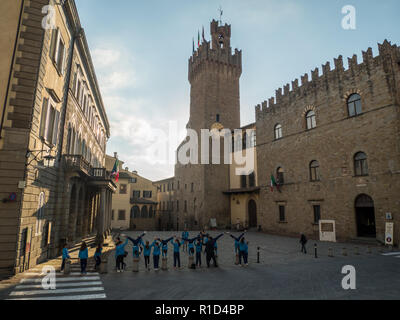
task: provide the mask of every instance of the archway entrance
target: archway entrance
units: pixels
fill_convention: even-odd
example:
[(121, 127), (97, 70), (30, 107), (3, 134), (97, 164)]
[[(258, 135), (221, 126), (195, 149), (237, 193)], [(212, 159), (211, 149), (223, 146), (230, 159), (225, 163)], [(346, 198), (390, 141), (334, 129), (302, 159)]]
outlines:
[(133, 208), (132, 206), (130, 217), (130, 230), (136, 230), (135, 219), (140, 218), (140, 210), (138, 206), (134, 206)]
[(375, 212), (373, 199), (367, 195), (363, 194), (357, 197), (355, 203), (355, 207), (357, 226), (357, 233), (358, 237), (365, 237), (376, 238)]
[(248, 204), (249, 225), (249, 228), (257, 228), (257, 206), (255, 201), (254, 200), (250, 200)]

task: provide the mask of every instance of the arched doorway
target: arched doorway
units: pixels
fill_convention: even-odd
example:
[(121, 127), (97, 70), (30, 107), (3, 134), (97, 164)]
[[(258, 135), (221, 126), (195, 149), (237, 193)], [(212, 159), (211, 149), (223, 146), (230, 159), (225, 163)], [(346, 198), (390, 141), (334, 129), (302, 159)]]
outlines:
[(257, 206), (255, 201), (254, 200), (250, 200), (248, 204), (248, 208), (249, 224), (249, 228), (257, 228)]
[(355, 203), (355, 207), (357, 227), (357, 233), (358, 237), (367, 237), (376, 238), (375, 212), (373, 199), (369, 196), (364, 194), (360, 194), (356, 199)]
[(75, 219), (74, 220), (76, 213), (77, 208), (76, 206), (76, 202), (77, 194), (76, 196), (77, 189), (75, 184), (74, 183), (71, 189), (70, 196), (69, 212), (68, 223), (68, 234), (66, 235), (69, 241), (72, 241), (73, 239)]
[(136, 230), (135, 219), (140, 218), (140, 210), (138, 206), (134, 206), (133, 208), (132, 206), (130, 217), (130, 230)]

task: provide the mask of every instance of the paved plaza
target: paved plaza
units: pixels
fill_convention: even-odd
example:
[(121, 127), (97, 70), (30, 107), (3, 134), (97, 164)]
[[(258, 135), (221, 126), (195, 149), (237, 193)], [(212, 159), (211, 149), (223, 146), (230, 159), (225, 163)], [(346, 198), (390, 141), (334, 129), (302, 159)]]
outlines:
[[(125, 260), (127, 264), (126, 270), (123, 274), (115, 272), (115, 260), (113, 251), (108, 260), (108, 273), (101, 275), (90, 271), (85, 277), (79, 276), (79, 267), (73, 266), (74, 274), (67, 276), (57, 274), (58, 283), (57, 290), (53, 292), (40, 292), (40, 280), (33, 271), (17, 276), (18, 280), (8, 281), (8, 285), (3, 285), (0, 281), (0, 299), (61, 299), (82, 300), (89, 299), (140, 300), (145, 299), (156, 300), (217, 299), (247, 300), (312, 299), (398, 299), (400, 295), (400, 253), (392, 252), (377, 246), (369, 249), (367, 245), (335, 243), (325, 243), (309, 241), (307, 255), (300, 253), (299, 239), (269, 235), (250, 231), (245, 237), (249, 244), (249, 267), (234, 266), (234, 240), (226, 233), (218, 242), (219, 268), (206, 268), (203, 253), (203, 267), (193, 270), (188, 268), (188, 253), (181, 252), (182, 269), (173, 270), (172, 245), (169, 245), (168, 271), (145, 270), (143, 257), (141, 256), (139, 273), (132, 272), (132, 248), (130, 242), (127, 248), (129, 255)], [(345, 275), (340, 273), (345, 265), (353, 265), (356, 270), (356, 290), (344, 290), (341, 285), (342, 280)], [(152, 242), (156, 236), (165, 239), (182, 233), (168, 232), (149, 232), (143, 239)], [(141, 232), (124, 232), (135, 239)], [(316, 242), (318, 250), (318, 259), (314, 255), (314, 246)], [(260, 263), (257, 263), (257, 247), (260, 247)], [(222, 232), (214, 231), (209, 233), (215, 237)], [(190, 237), (196, 236), (197, 232), (191, 232)], [(333, 257), (328, 256), (332, 248)], [(343, 248), (348, 255), (343, 255)]]

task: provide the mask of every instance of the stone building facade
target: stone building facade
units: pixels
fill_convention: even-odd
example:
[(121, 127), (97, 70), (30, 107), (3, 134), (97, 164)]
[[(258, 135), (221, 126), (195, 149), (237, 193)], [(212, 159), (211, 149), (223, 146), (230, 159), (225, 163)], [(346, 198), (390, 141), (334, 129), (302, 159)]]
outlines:
[[(211, 41), (204, 40), (189, 60), (189, 81), (191, 85), (190, 100), (190, 117), (187, 128), (195, 131), (200, 138), (202, 129), (226, 129), (233, 130), (240, 127), (240, 101), (239, 82), (242, 71), (242, 52), (236, 49), (233, 53), (230, 43), (231, 35), (231, 25), (220, 25), (214, 19), (211, 23)], [(221, 151), (220, 164), (200, 164), (201, 144), (199, 139), (198, 158), (197, 164), (193, 163), (183, 164), (178, 162), (175, 168), (176, 200), (180, 202), (179, 210), (176, 210), (176, 218), (179, 223), (179, 228), (199, 229), (209, 225), (211, 219), (216, 219), (217, 224), (221, 227), (225, 227), (230, 224), (230, 198), (221, 191), (230, 189), (229, 178), (229, 164), (223, 164), (224, 143), (221, 141)], [(178, 149), (178, 154), (185, 146), (186, 140)]]
[(158, 220), (158, 230), (174, 230), (180, 222), (176, 213), (179, 211), (181, 203), (176, 198), (175, 194), (177, 187), (174, 177), (154, 182), (157, 189), (157, 200), (158, 204), (157, 206)]
[[(123, 169), (123, 163), (121, 160), (119, 163), (120, 170), (118, 182), (115, 182), (117, 190), (113, 195), (112, 204), (112, 218), (111, 225), (113, 229), (152, 231), (157, 230), (159, 226), (159, 221), (157, 213), (157, 189), (151, 181), (141, 176), (135, 171), (131, 172), (128, 168)], [(108, 171), (112, 171), (118, 155), (115, 153), (114, 157), (106, 155), (106, 167)]]
[[(0, 275), (6, 275), (21, 272), (51, 257), (58, 255), (65, 242), (72, 244), (90, 235), (96, 235), (100, 242), (111, 228), (111, 194), (116, 189), (105, 168), (106, 143), (110, 134), (108, 121), (102, 100), (84, 31), (81, 26), (74, 0), (58, 4), (51, 0), (5, 0), (0, 2), (1, 40), (0, 56), (1, 66), (0, 98), (2, 102), (0, 116), (0, 195), (1, 199), (0, 206)], [(43, 28), (42, 22), (47, 20), (41, 10), (48, 5), (54, 10), (55, 24), (48, 28)]]
[[(394, 221), (395, 229), (394, 242), (399, 244), (400, 204), (400, 108), (400, 48), (386, 41), (379, 45), (379, 55), (374, 58), (371, 47), (363, 55), (363, 61), (359, 63), (356, 55), (348, 59), (349, 67), (345, 70), (342, 56), (334, 60), (335, 65), (332, 71), (329, 62), (322, 66), (323, 74), (315, 69), (310, 80), (307, 74), (301, 78), (301, 85), (297, 79), (276, 92), (276, 96), (256, 107), (258, 175), (263, 187), (259, 195), (260, 207), (258, 218), (263, 231), (296, 236), (302, 231), (310, 236), (318, 236), (318, 220), (335, 220), (337, 239), (348, 239), (360, 237), (367, 237), (384, 241), (385, 235), (385, 223)], [(271, 192), (267, 186), (271, 174), (281, 175), (281, 192)]]

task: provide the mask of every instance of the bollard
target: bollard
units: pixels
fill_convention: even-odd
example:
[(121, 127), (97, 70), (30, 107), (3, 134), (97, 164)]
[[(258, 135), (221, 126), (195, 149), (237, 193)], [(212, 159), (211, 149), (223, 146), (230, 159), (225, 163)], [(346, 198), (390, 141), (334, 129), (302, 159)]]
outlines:
[(236, 253), (235, 261), (235, 265), (239, 265), (239, 254)]
[(259, 265), (260, 261), (260, 247), (257, 247), (257, 262)]
[(166, 257), (164, 258), (162, 258), (162, 264), (161, 269), (164, 271), (168, 270), (168, 263), (167, 263), (168, 261)]
[(318, 258), (317, 249), (317, 243), (314, 244), (315, 258)]
[(107, 266), (108, 266), (108, 262), (107, 258), (103, 258), (100, 265), (100, 274), (104, 274), (108, 273)]
[(139, 263), (140, 259), (138, 258), (133, 258), (133, 270), (131, 271), (135, 272), (139, 272)]
[(193, 264), (194, 264), (194, 257), (193, 255), (189, 255), (188, 260), (188, 268), (191, 269)]
[(328, 251), (328, 256), (330, 257), (334, 257), (333, 252), (333, 248), (329, 248)]
[(357, 247), (355, 247), (355, 255), (359, 255), (359, 248)]
[(66, 259), (64, 269), (64, 275), (70, 274), (71, 270), (71, 261), (70, 259)]
[(371, 248), (372, 247), (368, 246), (367, 251), (368, 254), (371, 254), (372, 252)]
[(347, 249), (345, 248), (343, 248), (343, 256), (347, 256)]

